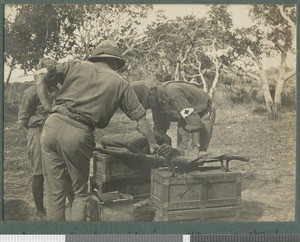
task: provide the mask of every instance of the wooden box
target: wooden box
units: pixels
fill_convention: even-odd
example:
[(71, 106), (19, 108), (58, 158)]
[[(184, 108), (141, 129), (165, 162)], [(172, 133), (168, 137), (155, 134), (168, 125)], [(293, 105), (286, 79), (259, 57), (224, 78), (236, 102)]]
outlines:
[(123, 163), (121, 159), (111, 155), (102, 154), (98, 152), (94, 152), (93, 155), (93, 175), (94, 179), (97, 184), (100, 184), (104, 182), (122, 179), (130, 179), (135, 177), (136, 176), (135, 172)]
[(195, 221), (218, 222), (234, 222), (239, 221), (240, 217), (240, 206), (232, 206), (230, 207), (218, 207), (214, 208), (196, 209), (175, 210), (171, 211), (166, 211), (159, 209), (156, 210), (155, 215), (154, 221), (158, 222), (159, 221)]
[(165, 170), (153, 169), (151, 175), (151, 187), (150, 200), (155, 206), (164, 211), (174, 210), (195, 209), (201, 209), (218, 207), (239, 206), (241, 202), (241, 174), (236, 172), (223, 172), (220, 170), (212, 170), (203, 172), (199, 171), (195, 171), (187, 174), (176, 174), (172, 177), (170, 172)]
[(93, 152), (93, 157), (90, 174), (91, 174), (91, 186), (92, 190), (97, 189), (100, 193), (104, 193), (116, 191), (132, 195), (137, 199), (139, 197), (143, 198), (145, 197), (149, 197), (150, 191), (150, 185), (151, 171), (150, 167), (146, 168), (144, 164), (147, 164), (147, 162), (142, 160), (138, 161), (129, 161), (124, 158), (120, 158), (113, 155), (108, 155), (97, 152)]
[(119, 192), (110, 192), (101, 194), (100, 219), (102, 221), (152, 221), (155, 215), (155, 211), (150, 205), (148, 200), (138, 201), (134, 200), (133, 196), (128, 194), (124, 194)]

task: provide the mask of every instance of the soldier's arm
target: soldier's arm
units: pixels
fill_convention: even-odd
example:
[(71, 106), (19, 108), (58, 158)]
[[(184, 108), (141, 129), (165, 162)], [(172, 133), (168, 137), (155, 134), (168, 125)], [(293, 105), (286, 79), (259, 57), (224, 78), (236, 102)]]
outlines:
[(168, 129), (170, 128), (170, 121), (167, 115), (164, 114), (159, 108), (160, 107), (155, 107), (153, 108), (152, 109), (152, 114), (154, 126), (153, 128), (154, 132), (162, 134), (166, 134)]
[(46, 111), (47, 112), (51, 112), (52, 110), (52, 99), (49, 95), (48, 90), (49, 90), (49, 86), (57, 86), (58, 83), (62, 84), (67, 73), (69, 69), (70, 65), (71, 65), (77, 62), (75, 61), (71, 61), (63, 63), (39, 69), (34, 74), (35, 81), (36, 87), (37, 92), (42, 105)]
[(43, 68), (41, 69), (40, 69), (34, 73), (35, 83), (37, 92), (42, 105), (47, 112), (51, 112), (52, 110), (52, 104), (49, 97), (48, 96), (48, 87), (49, 77), (47, 68)]
[(24, 95), (23, 93), (22, 99), (19, 106), (18, 117), (18, 123), (27, 129), (28, 129), (28, 125), (30, 117), (31, 117), (35, 110), (34, 97), (35, 96), (31, 93), (25, 90)]
[(140, 133), (146, 137), (150, 147), (150, 152), (151, 154), (155, 153), (159, 146), (158, 145), (156, 142), (155, 137), (154, 139), (154, 134), (152, 130), (152, 126), (150, 122), (145, 115), (144, 117), (137, 120), (137, 129)]
[(132, 120), (137, 122), (137, 129), (140, 133), (146, 137), (150, 147), (150, 149), (153, 153), (158, 147), (158, 146), (155, 140), (151, 123), (147, 118), (146, 116), (146, 112), (143, 107), (140, 103), (137, 97), (132, 88), (128, 85), (124, 93), (122, 103), (120, 107), (123, 112)]
[(171, 107), (180, 114), (181, 117), (186, 121), (187, 125), (185, 126), (185, 130), (191, 133), (194, 147), (200, 151), (203, 148), (200, 148), (200, 136), (199, 132), (201, 131), (201, 135), (206, 136), (209, 134), (205, 125), (201, 120), (200, 116), (199, 115), (194, 109), (191, 105), (188, 100), (183, 93), (178, 90), (172, 90)]

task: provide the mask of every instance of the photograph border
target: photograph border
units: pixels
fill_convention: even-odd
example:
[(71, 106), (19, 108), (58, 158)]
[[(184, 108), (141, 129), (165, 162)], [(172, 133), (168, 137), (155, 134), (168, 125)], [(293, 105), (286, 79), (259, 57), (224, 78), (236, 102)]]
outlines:
[[(0, 216), (1, 220), (0, 225), (0, 234), (300, 234), (300, 195), (299, 191), (300, 187), (299, 148), (300, 135), (298, 131), (299, 121), (299, 113), (300, 97), (296, 94), (296, 156), (295, 213), (295, 222), (225, 222), (220, 223), (198, 222), (46, 222), (8, 221), (4, 221), (3, 206), (3, 187), (4, 183), (3, 170), (4, 157), (3, 146), (3, 134), (4, 100), (4, 81), (0, 88), (2, 96), (2, 104), (0, 110), (2, 113), (2, 121), (0, 125), (2, 131), (1, 136), (2, 148), (0, 152), (2, 158), (0, 178), (2, 183), (0, 187), (0, 192), (2, 195), (0, 202)], [(161, 1), (155, 0), (134, 0), (129, 1), (113, 0), (100, 1), (68, 0), (61, 1), (55, 0), (44, 0), (40, 1), (36, 0), (29, 1), (15, 0), (2, 1), (0, 8), (1, 17), (0, 22), (3, 27), (1, 33), (2, 47), (0, 51), (2, 56), (4, 55), (4, 10), (5, 4), (40, 4), (51, 3), (56, 4), (63, 3), (70, 4), (74, 3), (91, 4), (169, 4), (295, 4), (297, 8), (297, 50), (299, 49), (300, 29), (300, 16), (299, 14), (300, 0), (285, 1), (269, 0), (259, 1), (215, 0), (210, 1), (192, 0), (187, 1), (177, 0), (165, 0)], [(296, 89), (298, 94), (299, 88), (299, 68), (296, 74)], [(1, 61), (2, 67), (0, 71), (2, 77), (4, 76), (3, 63), (4, 59), (2, 57)], [(300, 67), (300, 61), (297, 53), (297, 67)]]

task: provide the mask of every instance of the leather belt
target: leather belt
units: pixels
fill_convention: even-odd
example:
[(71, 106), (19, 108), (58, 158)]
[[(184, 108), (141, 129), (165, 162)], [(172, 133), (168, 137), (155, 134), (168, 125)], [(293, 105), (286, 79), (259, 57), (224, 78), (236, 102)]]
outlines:
[(88, 126), (89, 127), (93, 129), (95, 128), (95, 126), (93, 122), (88, 118), (80, 114), (72, 112), (66, 107), (64, 106), (60, 106), (56, 111), (61, 114), (65, 115), (74, 120)]

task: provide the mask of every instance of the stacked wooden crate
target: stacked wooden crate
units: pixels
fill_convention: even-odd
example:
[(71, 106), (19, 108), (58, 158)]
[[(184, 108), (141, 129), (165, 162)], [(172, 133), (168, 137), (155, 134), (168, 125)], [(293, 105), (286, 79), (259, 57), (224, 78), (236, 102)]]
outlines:
[(98, 152), (93, 152), (93, 168), (92, 181), (93, 187), (97, 188), (100, 193), (104, 193), (108, 192), (117, 191), (135, 196), (149, 195), (150, 191), (150, 176), (151, 178), (150, 169), (147, 171), (140, 171), (139, 166), (133, 166), (136, 164), (133, 162), (127, 161), (119, 157), (112, 155), (103, 154)]
[(98, 152), (94, 152), (93, 154), (91, 174), (91, 192), (95, 189), (98, 190), (101, 202), (96, 199), (94, 203), (90, 204), (90, 219), (94, 221), (100, 220), (103, 221), (152, 221), (154, 217), (155, 211), (144, 199), (149, 198), (150, 192), (151, 169), (145, 169), (141, 171), (141, 168), (146, 167), (141, 160), (141, 164), (137, 164), (133, 161), (129, 161), (114, 155), (108, 155)]
[(155, 217), (155, 221), (187, 221), (191, 220), (206, 221), (235, 221), (239, 220), (240, 207), (241, 201), (241, 174), (237, 172), (223, 172), (220, 170), (200, 171), (196, 171), (186, 174), (176, 174), (173, 177), (170, 172), (165, 170), (153, 169), (151, 175), (151, 190), (150, 199), (151, 203), (155, 205), (157, 209)]

